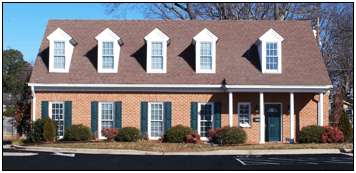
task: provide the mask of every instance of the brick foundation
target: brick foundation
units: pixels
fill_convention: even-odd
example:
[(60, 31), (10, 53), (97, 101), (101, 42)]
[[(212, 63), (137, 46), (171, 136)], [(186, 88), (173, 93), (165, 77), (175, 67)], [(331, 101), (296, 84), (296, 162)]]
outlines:
[[(72, 124), (82, 124), (89, 127), (91, 126), (91, 101), (122, 101), (122, 127), (132, 126), (140, 129), (140, 110), (142, 101), (153, 102), (172, 102), (172, 127), (181, 124), (185, 126), (190, 126), (190, 102), (222, 102), (221, 127), (229, 126), (229, 98), (228, 93), (140, 93), (70, 93), (36, 92), (36, 119), (41, 118), (41, 101), (72, 101)], [(301, 128), (308, 125), (317, 124), (317, 117), (319, 93), (294, 93), (295, 113), (295, 138), (297, 142)], [(233, 93), (233, 125), (238, 126), (238, 119), (237, 108), (238, 102), (250, 102), (251, 104), (251, 127), (244, 127), (248, 137), (247, 143), (258, 143), (260, 136), (260, 123), (252, 121), (254, 117), (260, 117), (255, 112), (256, 105), (259, 105), (259, 93)], [(286, 138), (290, 138), (290, 117), (288, 112), (289, 100), (289, 93), (264, 93), (264, 103), (282, 103), (282, 141), (287, 143)], [(324, 111), (323, 125), (328, 125), (329, 119), (328, 107), (329, 95), (324, 93), (323, 105)]]

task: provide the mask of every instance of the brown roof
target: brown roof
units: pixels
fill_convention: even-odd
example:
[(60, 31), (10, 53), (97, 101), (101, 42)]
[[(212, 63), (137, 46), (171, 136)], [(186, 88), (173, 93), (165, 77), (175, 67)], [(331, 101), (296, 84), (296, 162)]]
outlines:
[[(186, 20), (49, 20), (31, 78), (29, 83), (44, 83), (51, 84), (55, 83), (70, 84), (221, 84), (225, 78), (228, 85), (332, 85), (313, 34), (311, 25), (309, 21), (238, 21), (232, 20), (228, 21)], [(79, 44), (75, 46), (70, 66), (69, 73), (49, 73), (48, 69), (49, 43), (47, 37), (59, 27), (74, 39)], [(261, 74), (257, 48), (252, 45), (266, 32), (271, 28), (284, 38), (282, 45), (282, 74)], [(121, 48), (119, 60), (118, 73), (97, 73), (97, 47), (98, 43), (95, 37), (108, 27), (123, 40), (124, 44)], [(191, 44), (193, 37), (205, 28), (215, 34), (219, 39), (216, 46), (216, 74), (195, 74), (195, 47)], [(144, 37), (157, 27), (170, 38), (170, 44), (167, 48), (167, 74), (153, 74), (146, 73), (146, 49)]]

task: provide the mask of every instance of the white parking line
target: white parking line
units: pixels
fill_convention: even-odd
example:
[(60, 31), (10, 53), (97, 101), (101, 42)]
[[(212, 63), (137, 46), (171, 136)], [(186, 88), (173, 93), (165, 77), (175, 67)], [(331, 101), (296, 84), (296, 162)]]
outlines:
[(241, 164), (246, 165), (246, 164), (239, 159), (235, 159), (241, 163)]

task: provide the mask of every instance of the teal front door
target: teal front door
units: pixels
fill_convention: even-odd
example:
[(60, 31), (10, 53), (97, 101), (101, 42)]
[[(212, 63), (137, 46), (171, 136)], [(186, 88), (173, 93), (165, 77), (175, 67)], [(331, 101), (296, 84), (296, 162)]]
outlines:
[(265, 127), (265, 136), (266, 142), (280, 142), (281, 140), (281, 105), (279, 104), (265, 104)]

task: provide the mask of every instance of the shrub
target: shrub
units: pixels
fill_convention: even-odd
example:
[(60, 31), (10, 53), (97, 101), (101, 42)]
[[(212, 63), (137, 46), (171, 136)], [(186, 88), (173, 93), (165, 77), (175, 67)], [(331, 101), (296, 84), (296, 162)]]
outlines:
[(90, 128), (81, 124), (77, 125), (72, 125), (70, 126), (65, 130), (64, 139), (70, 141), (83, 141), (90, 140), (92, 137), (92, 133)]
[(44, 120), (42, 119), (37, 119), (37, 120), (31, 123), (32, 124), (33, 130), (30, 131), (29, 136), (29, 142), (43, 142), (44, 140), (43, 136), (43, 132)]
[(350, 137), (350, 141), (351, 140), (353, 131), (352, 130), (351, 124), (348, 117), (347, 116), (346, 112), (344, 111), (341, 117), (339, 124), (339, 130), (341, 130), (342, 131), (344, 135), (344, 139), (348, 141)]
[(186, 143), (199, 143), (200, 141), (200, 137), (202, 137), (198, 134), (197, 130), (196, 132), (192, 133), (191, 134), (186, 136)]
[(165, 140), (170, 143), (184, 143), (182, 142), (186, 141), (186, 136), (192, 134), (193, 132), (192, 128), (181, 125), (177, 125), (177, 126), (172, 127), (168, 129), (165, 136)]
[(141, 134), (140, 130), (134, 127), (125, 127), (119, 130), (117, 135), (115, 139), (116, 141), (120, 141), (135, 142), (140, 139), (141, 135)]
[(326, 126), (325, 129), (326, 129), (326, 133), (322, 135), (322, 142), (326, 143), (330, 143), (343, 142), (344, 140), (344, 136), (342, 131), (337, 129), (339, 128), (337, 127)]
[(55, 139), (56, 135), (56, 131), (53, 121), (52, 122), (51, 118), (47, 117), (44, 122), (43, 131), (43, 137), (45, 141), (53, 141)]
[(303, 127), (300, 133), (299, 143), (321, 143), (322, 141), (322, 135), (327, 132), (326, 131), (325, 127), (321, 126), (313, 125), (309, 125), (311, 126)]
[(102, 135), (105, 136), (108, 141), (113, 141), (116, 136), (117, 136), (118, 132), (118, 128), (103, 128), (101, 131)]
[(214, 143), (218, 144), (220, 143), (220, 139), (222, 139), (222, 143), (225, 144), (234, 144), (245, 143), (247, 136), (246, 137), (246, 132), (240, 127), (232, 127), (226, 126), (220, 129), (216, 129), (215, 132), (209, 131), (209, 133), (215, 133), (214, 135), (210, 134), (211, 137), (212, 135), (211, 141)]

